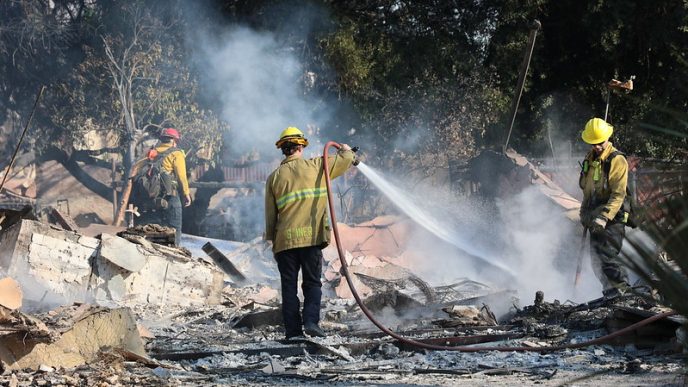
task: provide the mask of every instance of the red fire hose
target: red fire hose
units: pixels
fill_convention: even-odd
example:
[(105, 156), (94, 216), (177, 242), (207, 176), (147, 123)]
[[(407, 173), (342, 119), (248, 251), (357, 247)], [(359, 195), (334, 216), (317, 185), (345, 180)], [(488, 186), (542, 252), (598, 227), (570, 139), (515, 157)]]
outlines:
[(324, 146), (323, 161), (323, 168), (327, 189), (327, 195), (330, 213), (330, 218), (338, 253), (341, 263), (341, 274), (343, 274), (358, 305), (362, 311), (371, 322), (383, 332), (389, 336), (403, 343), (417, 347), (432, 350), (444, 350), (466, 352), (499, 351), (522, 351), (545, 352), (566, 349), (579, 348), (602, 343), (614, 338), (633, 331), (636, 329), (656, 321), (676, 314), (676, 312), (666, 312), (650, 317), (611, 334), (587, 341), (579, 343), (545, 347), (481, 347), (459, 346), (447, 346), (428, 344), (404, 337), (390, 330), (375, 319), (369, 309), (366, 307), (354, 286), (341, 245), (338, 230), (331, 186), (330, 175), (328, 164), (328, 152), (330, 147), (334, 147), (340, 150), (340, 144), (330, 141)]

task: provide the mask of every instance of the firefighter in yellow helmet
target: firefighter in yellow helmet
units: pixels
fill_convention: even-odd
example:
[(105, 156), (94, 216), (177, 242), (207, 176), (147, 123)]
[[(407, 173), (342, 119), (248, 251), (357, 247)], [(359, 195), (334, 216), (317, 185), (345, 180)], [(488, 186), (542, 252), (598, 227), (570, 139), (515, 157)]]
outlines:
[(594, 272), (602, 284), (604, 297), (611, 298), (623, 294), (630, 289), (626, 271), (619, 261), (619, 256), (630, 210), (627, 197), (628, 173), (628, 164), (624, 154), (616, 149), (609, 140), (613, 132), (613, 126), (599, 118), (592, 118), (586, 124), (582, 133), (583, 141), (591, 145), (591, 149), (583, 160), (579, 183), (584, 195), (580, 213), (581, 222), (590, 232), (591, 255)]
[[(298, 128), (288, 127), (282, 132), (276, 145), (285, 157), (281, 164), (267, 179), (265, 193), (265, 239), (272, 242), (272, 248), (280, 273), (282, 296), (282, 310), (286, 339), (302, 336), (304, 331), (311, 336), (325, 337), (325, 332), (319, 327), (321, 295), (322, 249), (330, 243), (330, 227), (327, 212), (327, 192), (323, 169), (323, 158), (319, 157), (307, 160), (302, 158), (303, 150), (309, 142)], [(354, 160), (354, 153), (348, 145), (342, 144), (336, 155), (328, 157), (330, 176), (334, 178), (341, 175), (350, 168)], [(300, 269), (302, 273), (302, 288), (304, 299), (303, 309), (300, 314), (300, 304), (297, 294), (297, 282)]]

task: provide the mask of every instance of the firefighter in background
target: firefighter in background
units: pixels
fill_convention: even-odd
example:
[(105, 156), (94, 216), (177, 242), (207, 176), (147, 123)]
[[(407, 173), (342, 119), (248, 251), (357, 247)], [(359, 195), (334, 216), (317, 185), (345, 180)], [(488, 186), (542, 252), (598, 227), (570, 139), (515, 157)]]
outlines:
[(604, 297), (611, 298), (624, 294), (629, 288), (627, 272), (618, 259), (624, 237), (630, 209), (628, 205), (627, 189), (628, 181), (628, 164), (624, 154), (617, 150), (609, 140), (613, 132), (613, 127), (600, 118), (593, 118), (587, 122), (582, 133), (582, 140), (593, 146), (583, 162), (579, 182), (584, 195), (580, 214), (581, 222), (590, 232), (591, 256), (594, 270), (603, 287)]
[(137, 199), (137, 205), (141, 214), (139, 224), (156, 224), (175, 228), (175, 245), (180, 246), (182, 222), (182, 203), (179, 196), (181, 191), (184, 206), (188, 207), (191, 203), (191, 199), (186, 170), (185, 152), (177, 147), (180, 137), (179, 131), (173, 128), (166, 128), (161, 131), (158, 144), (149, 150), (145, 158), (137, 162), (133, 169), (139, 171), (145, 163), (159, 162), (163, 189), (160, 197), (153, 200), (147, 200)]
[[(322, 249), (330, 243), (330, 227), (327, 212), (327, 192), (322, 157), (303, 159), (303, 151), (309, 142), (298, 128), (288, 127), (281, 134), (276, 146), (285, 157), (281, 164), (267, 179), (265, 193), (265, 240), (270, 241), (280, 274), (282, 297), (282, 310), (286, 339), (302, 336), (304, 332), (310, 336), (324, 337), (326, 333), (319, 327), (321, 298)], [(354, 153), (348, 145), (342, 144), (336, 155), (328, 159), (331, 179), (339, 176), (349, 169), (354, 161)], [(298, 270), (302, 270), (302, 287), (304, 302), (302, 313), (297, 295)]]

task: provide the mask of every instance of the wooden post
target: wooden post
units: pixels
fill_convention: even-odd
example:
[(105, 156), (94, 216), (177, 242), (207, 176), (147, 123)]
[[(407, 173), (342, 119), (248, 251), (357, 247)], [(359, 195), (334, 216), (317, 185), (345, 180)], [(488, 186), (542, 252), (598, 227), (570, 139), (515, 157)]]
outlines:
[(113, 224), (115, 226), (120, 226), (123, 220), (131, 192), (133, 184), (133, 168), (131, 173), (124, 188), (123, 189), (121, 199)]
[(116, 166), (114, 156), (111, 159), (111, 166), (112, 186), (112, 190), (113, 190), (112, 194), (113, 202), (112, 200), (113, 206), (113, 220), (116, 219), (117, 213), (117, 203), (118, 205), (117, 195), (116, 170)]

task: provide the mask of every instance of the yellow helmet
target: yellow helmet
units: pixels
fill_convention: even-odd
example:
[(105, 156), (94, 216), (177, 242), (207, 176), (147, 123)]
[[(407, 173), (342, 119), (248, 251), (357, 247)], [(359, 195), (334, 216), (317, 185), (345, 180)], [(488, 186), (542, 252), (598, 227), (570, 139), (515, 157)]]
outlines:
[(304, 136), (303, 132), (298, 129), (299, 128), (293, 127), (288, 127), (284, 130), (283, 130), (278, 141), (275, 144), (278, 149), (281, 148), (284, 143), (288, 142), (304, 146), (304, 147), (308, 146), (308, 140)]
[(591, 118), (586, 124), (583, 131), (581, 136), (584, 141), (589, 144), (593, 145), (602, 143), (608, 140), (611, 136), (613, 132), (613, 126), (609, 124), (605, 121), (599, 118)]

